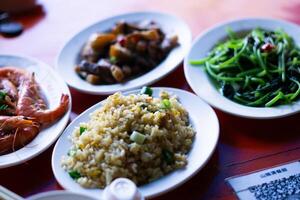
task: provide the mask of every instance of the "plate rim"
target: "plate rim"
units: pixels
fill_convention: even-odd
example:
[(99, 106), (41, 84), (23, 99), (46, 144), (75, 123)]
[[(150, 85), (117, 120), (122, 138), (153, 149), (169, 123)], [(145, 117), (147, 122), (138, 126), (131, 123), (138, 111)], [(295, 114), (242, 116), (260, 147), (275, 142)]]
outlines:
[[(205, 30), (198, 35), (196, 37), (193, 41), (191, 46), (189, 50), (184, 59), (183, 65), (185, 77), (189, 85), (193, 91), (195, 93), (203, 100), (213, 107), (226, 113), (235, 116), (244, 118), (255, 119), (274, 119), (281, 118), (289, 116), (296, 114), (300, 112), (300, 105), (298, 105), (298, 109), (294, 111), (287, 112), (283, 114), (278, 113), (269, 115), (262, 115), (256, 116), (255, 114), (243, 113), (232, 112), (231, 110), (227, 109), (222, 105), (220, 105), (205, 97), (202, 96), (205, 96), (198, 91), (196, 84), (192, 79), (190, 73), (189, 68), (192, 67), (189, 63), (188, 59), (191, 53), (194, 46), (199, 46), (199, 40), (208, 35), (216, 29), (222, 28), (227, 25), (231, 25), (237, 23), (245, 22), (250, 21), (255, 21), (266, 22), (270, 24), (276, 24), (280, 23), (286, 25), (282, 27), (289, 26), (293, 27), (296, 29), (300, 30), (300, 26), (292, 22), (286, 20), (280, 19), (273, 17), (241, 17), (241, 18), (230, 20), (228, 20), (217, 23), (213, 26)], [(227, 103), (237, 106), (241, 106), (244, 109), (254, 110), (263, 110), (267, 112), (271, 110), (279, 109), (277, 110), (285, 110), (286, 108), (273, 107), (269, 108), (263, 107), (252, 107), (243, 105), (230, 100), (223, 96), (218, 92), (218, 98), (222, 99), (226, 99), (231, 101)], [(204, 71), (203, 73), (209, 78), (207, 74)], [(293, 103), (299, 102), (300, 104), (300, 100), (299, 100)], [(280, 106), (289, 106), (288, 104)], [(214, 38), (217, 40), (222, 38)]]
[[(193, 177), (205, 166), (212, 156), (216, 149), (219, 140), (220, 134), (220, 124), (217, 115), (211, 106), (196, 95), (193, 93), (182, 89), (167, 87), (151, 87), (152, 89), (157, 90), (163, 90), (171, 92), (175, 94), (176, 96), (177, 92), (183, 93), (187, 95), (192, 95), (193, 97), (198, 99), (201, 103), (202, 104), (208, 108), (211, 116), (213, 118), (214, 128), (216, 132), (214, 136), (215, 140), (213, 142), (212, 148), (210, 152), (206, 155), (206, 159), (204, 161), (201, 166), (200, 166), (188, 176), (176, 184), (166, 189), (156, 193), (150, 194), (143, 196), (146, 198), (153, 198), (165, 193), (166, 193), (180, 186), (189, 180)], [(72, 191), (69, 187), (65, 187), (61, 182), (60, 178), (58, 178), (58, 175), (55, 169), (56, 167), (55, 162), (56, 164), (55, 158), (56, 160), (55, 156), (57, 151), (59, 140), (63, 140), (61, 136), (58, 141), (56, 143), (53, 150), (51, 160), (51, 165), (53, 173), (57, 181), (63, 188), (67, 190)], [(70, 126), (83, 115), (90, 113), (94, 108), (100, 106), (102, 102), (106, 100), (106, 99), (103, 100), (93, 105), (87, 109), (75, 118), (68, 126), (62, 135), (66, 132), (69, 127)], [(122, 94), (127, 95), (136, 93), (141, 90), (137, 89), (135, 89), (126, 92), (122, 92)], [(93, 193), (84, 192), (83, 194), (93, 197)]]
[[(122, 89), (122, 86), (116, 89), (109, 91), (97, 91), (89, 89), (88, 90), (81, 88), (76, 87), (67, 80), (63, 79), (69, 87), (75, 90), (79, 91), (83, 93), (95, 95), (110, 95), (114, 93), (120, 91), (124, 91), (122, 92), (133, 90), (141, 87), (144, 85), (150, 85), (162, 79), (168, 75), (176, 69), (182, 64), (183, 64), (184, 58), (188, 53), (191, 47), (193, 39), (191, 29), (187, 22), (180, 17), (169, 12), (161, 11), (163, 12), (148, 10), (150, 11), (139, 11), (125, 12), (111, 16), (108, 16), (82, 27), (82, 28), (71, 35), (68, 40), (64, 41), (55, 57), (54, 69), (60, 74), (60, 68), (59, 64), (61, 55), (67, 45), (71, 43), (71, 42), (75, 37), (80, 35), (84, 31), (90, 28), (106, 21), (112, 20), (117, 18), (126, 17), (134, 15), (163, 15), (169, 18), (175, 19), (185, 26), (184, 30), (185, 29), (188, 33), (187, 37), (190, 38), (185, 43), (187, 46), (186, 50), (184, 51), (180, 62), (179, 62), (173, 67), (162, 75), (160, 75), (156, 78), (152, 80), (149, 80), (140, 84), (137, 84), (126, 89)], [(169, 55), (162, 61), (163, 62), (168, 59)], [(152, 69), (158, 68), (160, 64)], [(141, 76), (145, 75), (151, 71), (141, 75)], [(139, 78), (139, 76), (133, 79)], [(108, 86), (113, 84), (109, 84)]]
[(37, 200), (41, 198), (49, 197), (53, 197), (58, 196), (62, 197), (66, 195), (68, 196), (69, 195), (76, 196), (80, 197), (79, 196), (83, 198), (89, 198), (89, 200), (95, 199), (92, 197), (88, 196), (81, 193), (74, 192), (62, 190), (51, 190), (53, 191), (48, 191), (35, 194), (32, 195), (26, 198), (28, 200)]
[[(62, 89), (64, 93), (65, 91), (68, 96), (69, 94), (69, 107), (67, 111), (60, 120), (65, 117), (66, 119), (64, 123), (62, 123), (62, 127), (63, 127), (56, 136), (55, 138), (42, 148), (34, 153), (31, 154), (25, 158), (21, 159), (18, 159), (17, 161), (5, 163), (4, 164), (0, 163), (0, 169), (2, 169), (19, 165), (24, 163), (38, 156), (48, 149), (52, 144), (54, 144), (63, 132), (69, 121), (72, 105), (72, 97), (69, 89), (66, 83), (65, 82), (57, 72), (51, 66), (44, 62), (40, 60), (33, 57), (22, 54), (18, 54), (14, 53), (15, 54), (0, 54), (0, 57), (12, 57), (21, 59), (31, 61), (45, 68), (52, 73), (55, 77), (55, 78), (60, 80), (65, 85), (60, 86)], [(9, 154), (13, 154), (16, 152), (11, 152)], [(19, 150), (23, 148), (25, 147), (18, 149)], [(8, 154), (4, 154), (4, 155), (8, 155)], [(1, 160), (1, 156), (0, 154), (0, 158)], [(58, 120), (56, 123), (59, 122)]]

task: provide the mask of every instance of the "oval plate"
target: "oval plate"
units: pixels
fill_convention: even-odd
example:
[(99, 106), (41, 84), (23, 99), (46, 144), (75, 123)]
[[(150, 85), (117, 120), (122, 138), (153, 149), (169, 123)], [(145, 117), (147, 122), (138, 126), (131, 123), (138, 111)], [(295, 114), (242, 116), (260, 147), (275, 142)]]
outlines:
[[(182, 90), (170, 88), (153, 88), (153, 96), (158, 98), (160, 91), (163, 90), (175, 95), (176, 95), (183, 106), (189, 113), (189, 117), (193, 126), (196, 131), (196, 135), (191, 149), (188, 155), (188, 164), (186, 168), (177, 170), (158, 179), (152, 182), (139, 187), (140, 191), (144, 197), (153, 197), (173, 189), (186, 181), (198, 172), (206, 163), (212, 154), (216, 146), (219, 135), (219, 123), (216, 115), (212, 108), (198, 97), (191, 93)], [(93, 112), (101, 106), (102, 102), (101, 101), (87, 110), (75, 119), (66, 129), (56, 144), (52, 156), (52, 168), (55, 176), (60, 185), (69, 190), (78, 192), (95, 197), (101, 197), (103, 190), (101, 189), (85, 189), (75, 182), (61, 166), (61, 159), (63, 155), (66, 155), (71, 146), (71, 142), (68, 138), (76, 126), (78, 126), (80, 122), (89, 121), (89, 114)], [(141, 90), (135, 90), (124, 94), (138, 94)]]
[(300, 46), (300, 29), (297, 25), (287, 22), (273, 19), (255, 18), (251, 18), (247, 19), (243, 19), (222, 23), (208, 30), (199, 36), (197, 37), (184, 61), (184, 70), (185, 76), (189, 84), (196, 94), (198, 95), (212, 106), (231, 114), (248, 118), (261, 118), (259, 119), (278, 118), (293, 114), (300, 111), (300, 100), (289, 105), (283, 105), (271, 108), (251, 107), (239, 104), (223, 96), (222, 96), (201, 66), (193, 66), (189, 64), (189, 60), (199, 59), (206, 57), (209, 51), (219, 42), (227, 37), (226, 27), (230, 27), (235, 32), (248, 31), (258, 27), (268, 30), (272, 30), (281, 28), (289, 34), (294, 40), (297, 45)]
[(0, 155), (0, 168), (8, 167), (22, 163), (38, 155), (48, 148), (59, 136), (62, 132), (66, 125), (68, 121), (71, 109), (71, 98), (69, 90), (66, 84), (56, 72), (49, 66), (42, 62), (32, 58), (22, 56), (10, 55), (0, 55), (0, 67), (5, 66), (12, 66), (25, 69), (30, 72), (34, 72), (36, 80), (38, 83), (44, 96), (48, 103), (50, 109), (55, 107), (58, 105), (62, 93), (68, 94), (70, 98), (70, 102), (69, 109), (65, 115), (59, 120), (54, 123), (48, 127), (41, 130), (37, 136), (29, 143), (23, 147), (18, 150), (8, 154)]
[(25, 199), (28, 200), (96, 200), (100, 198), (95, 199), (85, 195), (75, 193), (64, 191), (49, 191), (51, 192), (47, 192), (39, 193), (35, 195), (31, 196)]
[[(93, 94), (100, 94), (102, 95), (111, 94), (118, 91), (124, 91), (148, 85), (162, 78), (172, 71), (181, 63), (191, 44), (191, 33), (189, 27), (180, 19), (174, 16), (168, 14), (152, 12), (139, 12), (135, 13), (131, 13), (120, 15), (102, 20), (84, 29), (71, 38), (63, 47), (58, 56), (56, 64), (56, 69), (64, 78), (68, 85), (82, 92)], [(164, 61), (150, 71), (138, 77), (123, 83), (106, 85), (93, 85), (82, 79), (75, 73), (75, 67), (78, 63), (78, 57), (83, 46), (87, 41), (91, 34), (98, 32), (104, 32), (112, 28), (115, 24), (122, 20), (129, 22), (139, 22), (145, 20), (152, 20), (158, 23), (162, 29), (167, 34), (169, 33), (178, 35), (179, 46), (173, 49)]]

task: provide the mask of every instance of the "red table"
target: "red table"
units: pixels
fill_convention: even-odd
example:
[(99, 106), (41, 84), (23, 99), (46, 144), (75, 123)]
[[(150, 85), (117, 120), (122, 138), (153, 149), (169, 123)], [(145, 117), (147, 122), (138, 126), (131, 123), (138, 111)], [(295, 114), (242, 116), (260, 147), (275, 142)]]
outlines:
[[(75, 0), (53, 0), (41, 2), (42, 10), (38, 9), (24, 16), (15, 17), (26, 26), (25, 33), (18, 37), (9, 39), (0, 37), (0, 53), (25, 54), (39, 59), (53, 66), (55, 62), (55, 57), (65, 41), (82, 28), (106, 17), (130, 11), (152, 10), (172, 13), (184, 19), (191, 27), (194, 37), (207, 28), (223, 21), (242, 17), (259, 16), (280, 18), (300, 24), (300, 1), (267, 0), (263, 1), (233, 0), (222, 1), (212, 0), (151, 0), (131, 0), (127, 1), (121, 0), (106, 1), (102, 0)], [(235, 198), (229, 187), (225, 184), (224, 179), (231, 176), (294, 160), (300, 158), (300, 126), (298, 126), (300, 114), (281, 119), (271, 120), (258, 120), (238, 118), (216, 110), (220, 123), (221, 130), (219, 143), (212, 157), (206, 166), (194, 177), (178, 188), (155, 199), (231, 199)], [(53, 145), (48, 150), (32, 160), (22, 165), (0, 170), (0, 184), (25, 197), (39, 192), (62, 189), (55, 180), (52, 172), (50, 162)], [(83, 94), (71, 89), (73, 103), (71, 119), (81, 112), (105, 97)], [(184, 77), (182, 66), (162, 80), (154, 84), (154, 86), (164, 86), (180, 88), (191, 91)]]

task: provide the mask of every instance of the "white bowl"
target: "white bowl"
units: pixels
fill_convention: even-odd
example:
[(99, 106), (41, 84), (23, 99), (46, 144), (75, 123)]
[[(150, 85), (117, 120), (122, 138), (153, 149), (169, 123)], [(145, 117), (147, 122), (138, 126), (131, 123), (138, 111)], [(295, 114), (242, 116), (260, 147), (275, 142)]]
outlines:
[(48, 102), (49, 109), (56, 107), (58, 105), (62, 93), (68, 94), (70, 98), (70, 102), (69, 109), (65, 115), (60, 119), (48, 127), (41, 130), (37, 136), (29, 143), (23, 147), (18, 150), (8, 154), (0, 155), (0, 168), (8, 167), (22, 163), (38, 155), (48, 148), (53, 142), (57, 139), (64, 129), (68, 121), (71, 109), (71, 96), (68, 88), (64, 81), (61, 78), (51, 67), (42, 62), (32, 58), (22, 56), (10, 55), (0, 55), (0, 67), (5, 66), (12, 66), (22, 68), (35, 73), (36, 80), (40, 86), (42, 92)]
[[(176, 95), (183, 106), (189, 113), (189, 117), (193, 126), (196, 131), (196, 135), (191, 149), (188, 155), (188, 163), (186, 168), (180, 169), (162, 177), (159, 179), (138, 188), (144, 197), (153, 197), (173, 189), (186, 181), (198, 172), (206, 163), (212, 154), (216, 146), (219, 135), (219, 125), (217, 117), (215, 113), (211, 107), (200, 99), (200, 98), (193, 94), (182, 90), (170, 88), (153, 88), (153, 96), (158, 97), (160, 91), (164, 90)], [(73, 131), (75, 127), (79, 126), (79, 122), (84, 122), (89, 120), (89, 114), (99, 108), (102, 103), (100, 102), (88, 109), (79, 116), (67, 127), (55, 146), (52, 157), (52, 167), (55, 177), (61, 186), (69, 190), (78, 192), (95, 197), (103, 194), (103, 190), (99, 189), (85, 189), (75, 182), (61, 166), (61, 160), (62, 156), (67, 154), (71, 146), (71, 142), (68, 138)], [(140, 90), (135, 90), (125, 94), (138, 94)]]
[(254, 18), (246, 18), (227, 22), (220, 24), (206, 31), (202, 34), (194, 41), (190, 50), (184, 61), (184, 70), (185, 76), (189, 84), (196, 94), (198, 95), (212, 106), (231, 114), (248, 118), (261, 118), (259, 119), (277, 118), (282, 117), (296, 113), (300, 111), (300, 101), (298, 101), (288, 105), (282, 105), (270, 108), (250, 107), (239, 104), (223, 96), (220, 93), (214, 85), (209, 77), (202, 67), (189, 64), (190, 60), (200, 59), (206, 57), (209, 51), (219, 42), (228, 36), (225, 28), (230, 27), (234, 32), (249, 31), (258, 27), (269, 30), (274, 30), (280, 28), (289, 34), (294, 40), (297, 45), (300, 46), (300, 30), (299, 26), (289, 22), (274, 19)]
[[(189, 27), (180, 19), (174, 16), (168, 14), (152, 12), (138, 12), (132, 13), (124, 14), (105, 19), (100, 21), (95, 24), (85, 28), (70, 39), (63, 47), (58, 56), (56, 64), (56, 69), (64, 78), (68, 85), (82, 92), (93, 94), (111, 94), (118, 91), (124, 91), (140, 87), (146, 85), (148, 85), (162, 78), (175, 69), (181, 62), (190, 47), (191, 41), (191, 33)], [(156, 22), (161, 26), (162, 30), (166, 33), (176, 34), (178, 36), (179, 46), (173, 49), (164, 61), (152, 70), (138, 77), (123, 83), (106, 85), (93, 85), (82, 79), (76, 74), (74, 69), (78, 61), (80, 51), (90, 36), (92, 34), (96, 32), (104, 32), (110, 29), (120, 20), (124, 20), (128, 22), (139, 22), (145, 20), (152, 20)]]
[(51, 191), (49, 192), (45, 192), (34, 195), (27, 198), (25, 199), (28, 200), (93, 200), (100, 199), (100, 197), (94, 198), (81, 194), (71, 192), (63, 191)]

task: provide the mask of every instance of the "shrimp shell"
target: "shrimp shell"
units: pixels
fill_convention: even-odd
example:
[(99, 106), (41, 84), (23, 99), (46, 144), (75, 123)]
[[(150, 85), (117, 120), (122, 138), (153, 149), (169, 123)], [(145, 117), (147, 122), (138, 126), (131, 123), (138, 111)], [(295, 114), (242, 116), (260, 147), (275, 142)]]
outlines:
[(9, 66), (5, 66), (7, 67), (1, 67), (0, 70), (0, 78), (3, 79), (7, 79), (11, 82), (17, 87), (19, 87), (21, 83), (25, 80), (31, 79), (30, 78), (30, 73), (23, 69), (18, 68)]
[(9, 151), (13, 151), (18, 148), (30, 142), (39, 132), (40, 125), (37, 123), (33, 121), (22, 116), (0, 116), (0, 136), (1, 134), (0, 141), (0, 155), (4, 153)]
[(39, 93), (39, 89), (37, 84), (34, 79), (34, 73), (29, 80), (25, 80), (20, 87), (21, 88), (19, 92), (19, 99), (17, 105), (17, 115), (20, 115), (35, 118), (33, 119), (41, 124), (46, 125), (51, 123), (55, 121), (65, 114), (68, 108), (69, 104), (69, 96), (65, 94), (62, 94), (61, 99), (59, 104), (56, 108), (52, 109), (45, 109), (46, 105), (42, 98), (40, 97)]
[[(13, 109), (13, 114), (18, 116), (4, 116), (0, 114), (0, 155), (4, 153), (18, 148), (30, 142), (39, 132), (42, 125), (47, 125), (62, 117), (69, 107), (69, 95), (62, 94), (60, 103), (55, 109), (46, 109), (47, 106), (44, 100), (41, 96), (39, 87), (34, 78), (34, 73), (30, 73), (23, 69), (8, 66), (8, 67), (0, 67), (0, 88), (4, 90), (7, 94), (8, 99), (6, 99), (6, 103)], [(7, 113), (3, 112), (7, 115)]]

